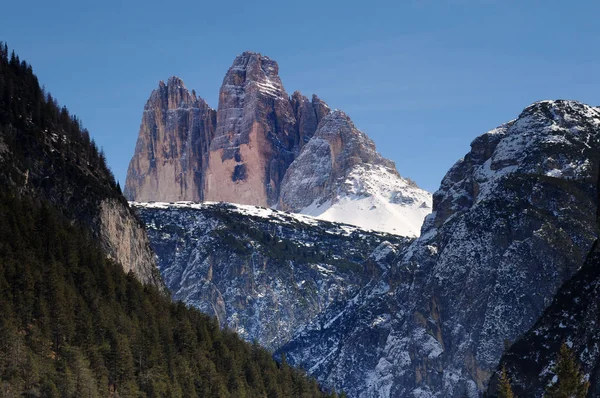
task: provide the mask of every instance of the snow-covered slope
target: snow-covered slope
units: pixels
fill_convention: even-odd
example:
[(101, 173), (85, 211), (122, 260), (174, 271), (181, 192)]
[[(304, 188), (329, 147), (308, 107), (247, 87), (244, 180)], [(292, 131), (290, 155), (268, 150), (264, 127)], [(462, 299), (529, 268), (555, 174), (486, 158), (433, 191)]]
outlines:
[(376, 230), (406, 236), (418, 236), (424, 219), (431, 211), (432, 195), (382, 166), (358, 165), (351, 170), (339, 192), (333, 199), (329, 199), (322, 203), (317, 199), (308, 206), (302, 209), (300, 213), (310, 215), (323, 220), (343, 222), (367, 229)]
[(315, 216), (321, 219), (352, 224), (364, 228), (378, 230), (408, 236), (418, 236), (423, 220), (431, 211), (432, 200), (430, 194), (399, 175), (393, 162), (384, 158), (378, 153), (372, 140), (356, 127), (345, 113), (337, 110), (327, 115), (320, 123), (314, 135), (288, 169), (282, 182), (279, 207), (283, 209)]
[(221, 325), (236, 331), (248, 341), (256, 341), (271, 349), (277, 349), (323, 311), (354, 296), (358, 290), (379, 276), (384, 271), (386, 258), (394, 258), (411, 240), (407, 238), (374, 231), (366, 231), (353, 226), (319, 220), (309, 216), (284, 212), (262, 207), (221, 203), (143, 203), (131, 202), (132, 205), (146, 225), (152, 246), (158, 257), (159, 269), (173, 297), (217, 317)]

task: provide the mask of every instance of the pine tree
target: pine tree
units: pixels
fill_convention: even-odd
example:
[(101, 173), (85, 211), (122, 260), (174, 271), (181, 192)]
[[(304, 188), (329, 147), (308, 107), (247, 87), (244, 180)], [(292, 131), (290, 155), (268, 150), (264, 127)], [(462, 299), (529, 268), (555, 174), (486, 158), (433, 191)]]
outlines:
[(589, 387), (589, 382), (585, 380), (583, 375), (573, 353), (565, 343), (563, 343), (560, 350), (557, 362), (553, 369), (554, 373), (559, 380), (546, 389), (545, 398), (585, 398)]
[(515, 397), (511, 387), (510, 381), (510, 377), (509, 377), (505, 367), (503, 365), (500, 377), (498, 391), (498, 398), (513, 398)]

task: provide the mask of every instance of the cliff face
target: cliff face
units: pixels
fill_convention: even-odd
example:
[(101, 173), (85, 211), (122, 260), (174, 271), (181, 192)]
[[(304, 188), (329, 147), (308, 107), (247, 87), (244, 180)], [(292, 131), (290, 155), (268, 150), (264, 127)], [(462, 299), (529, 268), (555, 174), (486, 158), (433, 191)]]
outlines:
[[(563, 285), (546, 311), (529, 331), (512, 345), (503, 356), (499, 368), (505, 367), (510, 378), (512, 388), (516, 396), (543, 398), (546, 387), (556, 382), (553, 367), (556, 363), (561, 346), (564, 342), (572, 350), (581, 369), (590, 382), (589, 398), (600, 396), (600, 333), (598, 326), (600, 320), (600, 248), (597, 241), (582, 268), (567, 282)], [(489, 397), (497, 397), (497, 373), (492, 380), (488, 393)]]
[(294, 158), (294, 151), (299, 145), (300, 138), (296, 126), (296, 121), (291, 103), (278, 75), (278, 66), (276, 62), (259, 54), (247, 52), (237, 57), (225, 77), (220, 91), (216, 135), (210, 147), (210, 157), (206, 180), (206, 199), (211, 200), (263, 206), (271, 206), (277, 203), (280, 184), (287, 168)]
[(312, 218), (253, 206), (208, 203), (196, 204), (188, 202), (168, 203), (136, 203), (132, 204), (146, 224), (153, 247), (158, 257), (160, 270), (173, 297), (217, 317), (221, 325), (237, 332), (248, 341), (255, 341), (272, 350), (278, 349), (320, 314), (353, 297), (364, 286), (373, 283), (386, 268), (385, 259), (392, 258), (410, 242), (408, 238), (382, 233), (361, 230), (351, 226), (316, 220)]
[[(510, 378), (512, 388), (516, 396), (529, 397), (543, 397), (547, 386), (554, 384), (557, 380), (553, 368), (559, 355), (560, 347), (564, 343), (572, 350), (583, 373), (590, 383), (590, 388), (587, 396), (592, 397), (600, 396), (600, 330), (598, 326), (600, 319), (600, 246), (597, 239), (588, 255), (584, 265), (562, 286), (548, 307), (532, 328), (506, 349), (488, 390), (488, 397), (497, 397), (498, 378), (499, 370), (505, 368)], [(597, 227), (600, 228), (600, 207), (596, 209)]]
[(203, 200), (204, 172), (208, 163), (209, 144), (214, 136), (216, 124), (216, 112), (202, 99), (189, 92), (179, 78), (171, 77), (165, 85), (161, 80), (158, 89), (154, 90), (145, 106), (135, 151), (128, 170), (124, 193), (127, 198), (141, 200), (152, 200), (159, 198), (169, 201), (175, 201), (185, 199), (198, 201)]
[[(146, 105), (136, 149), (128, 172), (125, 193), (129, 199), (137, 201), (220, 201), (277, 208), (313, 215), (320, 218), (398, 234), (417, 236), (423, 219), (431, 210), (431, 195), (400, 177), (393, 163), (377, 153), (373, 142), (355, 127), (347, 116), (339, 111), (330, 119), (330, 108), (314, 94), (310, 100), (297, 91), (290, 98), (281, 83), (277, 62), (258, 53), (246, 52), (236, 58), (225, 76), (220, 90), (218, 110), (215, 114), (204, 101), (189, 94), (179, 79), (173, 78), (153, 92)], [(315, 159), (315, 151), (322, 151), (324, 142), (328, 143), (330, 150), (326, 155), (331, 163), (327, 166), (321, 158)], [(304, 172), (314, 177), (312, 181), (305, 181)], [(314, 159), (318, 164), (310, 165)]]
[[(100, 242), (107, 256), (116, 260), (128, 271), (132, 271), (142, 282), (164, 288), (143, 226), (129, 207), (97, 147), (90, 141), (89, 132), (80, 129), (78, 122), (70, 117), (66, 108), (59, 110), (54, 103), (45, 102), (41, 103), (40, 96), (41, 91), (36, 80), (17, 81), (25, 78), (23, 73), (17, 76), (9, 74), (3, 76), (3, 82), (18, 87), (21, 92), (13, 97), (9, 103), (0, 102), (0, 157), (0, 185), (9, 192), (14, 191), (21, 195), (47, 201), (59, 210), (68, 220), (81, 226)], [(33, 112), (28, 116), (24, 111), (13, 121), (10, 117), (10, 109), (26, 109), (36, 101), (40, 101), (37, 105), (45, 112)]]
[(346, 222), (368, 228), (410, 236), (418, 235), (423, 219), (431, 210), (431, 195), (402, 178), (396, 170), (394, 163), (384, 158), (377, 152), (373, 141), (356, 127), (345, 113), (336, 110), (326, 116), (319, 122), (317, 130), (288, 169), (281, 186), (279, 209), (302, 213), (329, 220), (342, 219)]
[(109, 257), (122, 264), (126, 272), (132, 271), (144, 283), (163, 287), (163, 282), (156, 268), (156, 261), (146, 231), (140, 223), (120, 201), (113, 199), (104, 199), (100, 204), (100, 210), (98, 218), (98, 234), (107, 252)]
[[(361, 397), (440, 397), (481, 396), (503, 353), (505, 341), (513, 341), (532, 327), (559, 289), (581, 266), (598, 233), (596, 222), (598, 163), (600, 156), (600, 113), (594, 108), (572, 101), (543, 101), (526, 108), (517, 119), (487, 133), (473, 141), (470, 152), (450, 169), (434, 197), (433, 213), (427, 217), (420, 237), (402, 254), (385, 281), (392, 289), (385, 295), (377, 295), (364, 289), (360, 306), (348, 301), (345, 312), (324, 313), (282, 349), (290, 363), (303, 366), (325, 383)], [(363, 341), (373, 342), (366, 347), (359, 348)], [(378, 324), (376, 331), (366, 325)]]

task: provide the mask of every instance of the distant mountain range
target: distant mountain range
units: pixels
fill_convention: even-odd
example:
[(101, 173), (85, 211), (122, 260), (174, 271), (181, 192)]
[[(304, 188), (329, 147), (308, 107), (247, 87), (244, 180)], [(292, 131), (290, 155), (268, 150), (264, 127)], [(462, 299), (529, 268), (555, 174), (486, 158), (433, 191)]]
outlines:
[(267, 207), (311, 215), (325, 220), (349, 223), (360, 227), (409, 236), (418, 236), (423, 218), (431, 212), (431, 195), (399, 175), (393, 162), (382, 157), (376, 150), (373, 141), (356, 128), (348, 116), (340, 111), (333, 111), (314, 94), (311, 100), (298, 92), (288, 95), (278, 75), (278, 66), (275, 61), (256, 53), (246, 52), (236, 58), (225, 76), (220, 92), (218, 111), (211, 109), (204, 100), (189, 92), (179, 78), (172, 77), (153, 91), (145, 107), (135, 152), (129, 167), (124, 193), (131, 200), (144, 202), (153, 201), (218, 201)]

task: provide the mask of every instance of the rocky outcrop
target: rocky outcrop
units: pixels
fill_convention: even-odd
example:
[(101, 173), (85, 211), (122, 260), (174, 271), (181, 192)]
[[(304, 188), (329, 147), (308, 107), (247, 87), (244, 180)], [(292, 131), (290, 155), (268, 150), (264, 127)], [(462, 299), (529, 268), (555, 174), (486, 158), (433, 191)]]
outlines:
[(299, 138), (299, 144), (296, 149), (301, 150), (306, 143), (308, 143), (316, 131), (320, 120), (330, 111), (328, 106), (323, 102), (319, 100), (316, 96), (313, 96), (313, 102), (309, 101), (307, 97), (303, 96), (300, 92), (296, 91), (291, 98), (291, 103), (296, 121)]
[[(600, 330), (597, 325), (600, 320), (600, 246), (597, 239), (590, 251), (585, 263), (577, 273), (561, 287), (551, 304), (528, 332), (508, 347), (502, 358), (488, 390), (488, 397), (496, 397), (499, 373), (503, 367), (508, 373), (513, 391), (518, 397), (543, 397), (547, 387), (557, 382), (554, 368), (562, 344), (566, 344), (573, 352), (585, 376), (590, 383), (589, 397), (600, 397)], [(600, 206), (596, 211), (596, 216), (600, 215)], [(600, 218), (596, 224), (600, 229)]]
[(279, 209), (302, 213), (333, 220), (343, 217), (345, 222), (368, 228), (414, 236), (418, 234), (424, 217), (431, 212), (431, 196), (400, 176), (396, 170), (394, 163), (382, 157), (376, 150), (374, 142), (356, 127), (345, 113), (337, 110), (325, 116), (319, 123), (317, 130), (288, 169), (281, 186)]
[[(8, 192), (14, 191), (21, 195), (34, 198), (50, 204), (75, 224), (77, 224), (102, 246), (107, 256), (119, 262), (125, 270), (133, 272), (139, 280), (164, 290), (164, 286), (158, 272), (155, 259), (142, 224), (129, 207), (97, 148), (90, 140), (88, 133), (73, 129), (67, 131), (49, 122), (44, 129), (30, 121), (26, 129), (21, 130), (14, 127), (0, 129), (0, 185)], [(15, 139), (26, 135), (27, 139)]]
[(324, 313), (282, 349), (290, 363), (302, 366), (326, 384), (347, 391), (351, 396), (372, 397), (477, 397), (482, 394), (501, 357), (506, 342), (514, 341), (531, 327), (549, 304), (561, 285), (580, 268), (598, 233), (595, 216), (600, 148), (600, 114), (597, 109), (572, 101), (541, 101), (525, 109), (517, 119), (487, 133), (473, 142), (471, 151), (448, 172), (434, 198), (433, 213), (426, 219), (421, 235), (400, 257), (384, 281), (393, 288), (386, 294), (372, 294), (363, 289), (364, 300), (358, 305), (349, 301), (344, 312)]
[(160, 199), (169, 201), (186, 200), (203, 200), (204, 172), (208, 163), (209, 146), (214, 136), (216, 125), (216, 112), (208, 106), (204, 100), (189, 92), (179, 78), (171, 77), (165, 85), (161, 80), (158, 89), (153, 91), (145, 106), (135, 151), (129, 166), (124, 193), (129, 199), (144, 200), (155, 200)]
[(310, 217), (251, 206), (220, 204), (196, 204), (188, 202), (172, 203), (132, 203), (135, 209), (147, 225), (151, 243), (158, 257), (160, 270), (173, 297), (217, 317), (221, 325), (235, 331), (248, 341), (255, 341), (272, 350), (279, 348), (321, 313), (353, 297), (363, 287), (378, 279), (380, 274), (385, 271), (385, 259), (392, 258), (411, 241), (407, 238), (382, 233), (365, 231), (346, 225), (316, 220)]
[[(543, 398), (545, 389), (557, 381), (553, 369), (563, 342), (574, 352), (581, 369), (590, 382), (588, 397), (600, 397), (600, 331), (597, 326), (600, 319), (600, 248), (596, 242), (583, 267), (575, 274), (573, 278), (563, 285), (551, 304), (531, 330), (513, 344), (503, 356), (499, 368), (505, 367), (510, 378), (513, 391), (517, 397)], [(497, 373), (492, 380), (488, 393), (489, 397), (497, 397)]]
[(100, 203), (99, 224), (99, 236), (109, 257), (120, 263), (126, 272), (134, 272), (143, 283), (162, 287), (163, 283), (159, 274), (154, 255), (149, 243), (148, 236), (143, 226), (120, 201), (113, 199), (105, 199)]
[(279, 195), (279, 187), (288, 166), (293, 161), (295, 148), (300, 144), (294, 114), (291, 103), (278, 75), (278, 66), (276, 62), (259, 54), (247, 52), (237, 57), (225, 77), (220, 91), (217, 118), (217, 130), (210, 148), (210, 157), (206, 180), (206, 200), (219, 201), (266, 206), (276, 205)]
[[(363, 133), (356, 129), (348, 117), (340, 111), (328, 119), (331, 109), (314, 94), (310, 100), (297, 91), (289, 98), (280, 79), (276, 62), (258, 53), (246, 52), (237, 57), (225, 77), (220, 90), (218, 110), (215, 114), (203, 100), (188, 92), (178, 78), (172, 78), (153, 92), (146, 105), (136, 149), (128, 171), (125, 193), (129, 199), (139, 201), (220, 201), (278, 208), (310, 214), (326, 220), (347, 222), (361, 227), (414, 236), (418, 234), (423, 219), (431, 210), (431, 195), (399, 176), (394, 164), (377, 153), (373, 142)], [(317, 159), (318, 165), (303, 164), (314, 159), (313, 149), (319, 151), (324, 139), (331, 145), (329, 174), (320, 175), (323, 159)], [(305, 181), (304, 170), (319, 181)]]

